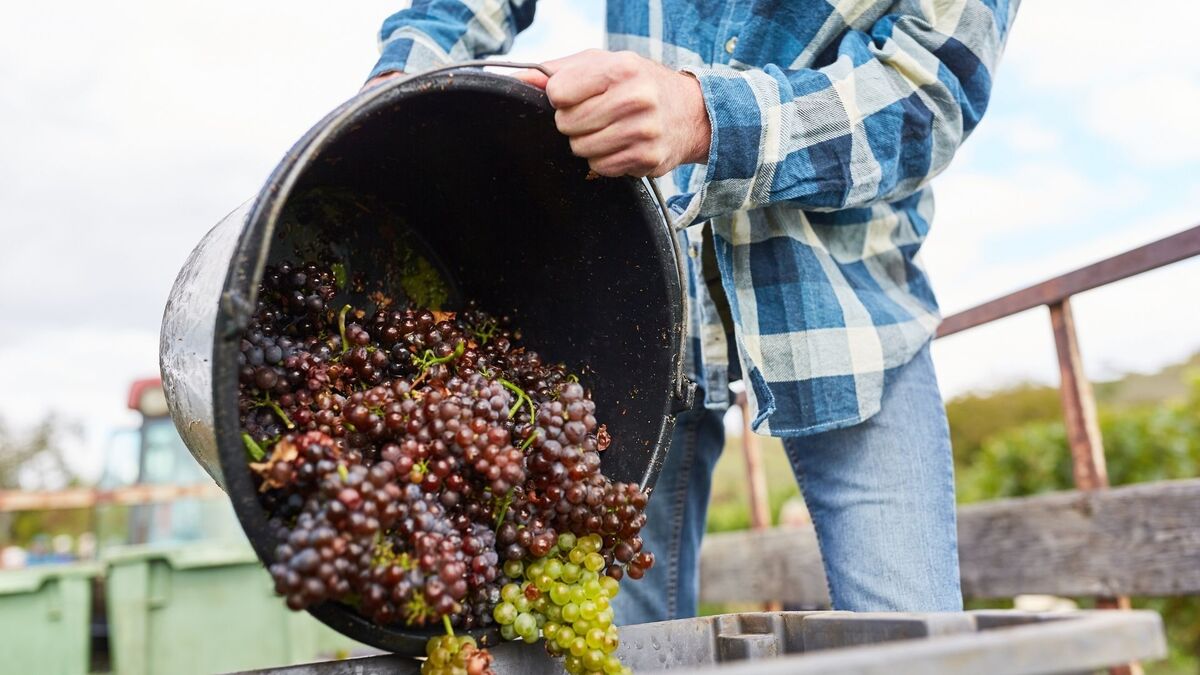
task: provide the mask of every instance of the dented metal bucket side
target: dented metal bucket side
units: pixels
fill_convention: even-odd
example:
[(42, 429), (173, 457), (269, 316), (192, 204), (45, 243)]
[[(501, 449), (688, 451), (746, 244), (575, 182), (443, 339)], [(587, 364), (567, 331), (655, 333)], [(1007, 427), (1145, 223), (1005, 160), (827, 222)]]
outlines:
[(252, 199), (237, 208), (211, 229), (187, 258), (172, 287), (164, 313), (160, 337), (160, 367), (163, 385), (174, 424), (194, 457), (216, 482), (224, 488), (215, 434), (212, 392), (212, 356), (218, 303), (234, 250), (252, 206)]

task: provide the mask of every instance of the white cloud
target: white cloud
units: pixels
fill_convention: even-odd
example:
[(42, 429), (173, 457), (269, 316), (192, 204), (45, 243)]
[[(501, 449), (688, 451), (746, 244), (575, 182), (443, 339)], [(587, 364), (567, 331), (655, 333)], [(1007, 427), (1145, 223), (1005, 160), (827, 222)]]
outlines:
[(1063, 143), (1061, 131), (1033, 117), (1026, 115), (1022, 115), (988, 121), (988, 134), (1001, 139), (1010, 150), (1023, 155), (1041, 155), (1052, 154), (1060, 150)]
[(1054, 383), (1057, 376), (1054, 345), (1046, 309), (1036, 309), (998, 322), (978, 327), (964, 333), (937, 340), (933, 344), (932, 353), (943, 397), (950, 398), (969, 391), (991, 390), (1027, 381)]
[(1022, 2), (1011, 32), (1000, 77), (1014, 77), (1029, 84), (1057, 91), (1103, 86), (1168, 70), (1197, 74), (1200, 70), (1192, 43), (1186, 36), (1188, 27), (1200, 24), (1200, 4), (1190, 0), (1161, 0), (1152, 4), (1132, 4), (1083, 0), (1056, 0), (1052, 2)]
[(1200, 76), (1190, 78), (1179, 72), (1168, 72), (1134, 80), (1114, 82), (1107, 86), (1098, 87), (1089, 95), (1087, 123), (1094, 133), (1115, 143), (1141, 166), (1154, 167), (1163, 166), (1167, 167), (1200, 163)]
[(591, 48), (600, 48), (603, 44), (604, 34), (603, 15), (603, 3), (598, 0), (540, 0), (537, 5), (534, 24), (519, 36), (509, 56), (515, 60), (539, 62), (558, 58)]
[(1086, 0), (1056, 0), (1052, 2), (1023, 2), (1008, 41), (997, 92), (1021, 85), (1054, 102), (1065, 117), (1073, 117), (1087, 125), (1100, 145), (1111, 144), (1142, 166), (1174, 166), (1200, 162), (1200, 134), (1196, 133), (1196, 111), (1200, 106), (1200, 62), (1195, 57), (1191, 41), (1182, 36), (1188, 26), (1200, 25), (1200, 4), (1190, 0), (1166, 0), (1145, 5), (1090, 2)]

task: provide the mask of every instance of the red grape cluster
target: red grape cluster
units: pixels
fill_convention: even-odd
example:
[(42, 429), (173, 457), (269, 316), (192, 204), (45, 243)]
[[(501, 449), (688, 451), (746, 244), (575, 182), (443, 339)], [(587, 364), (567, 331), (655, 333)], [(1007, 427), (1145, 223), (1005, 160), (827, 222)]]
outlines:
[[(568, 553), (561, 543), (586, 539), (587, 574), (639, 578), (653, 562), (640, 537), (647, 497), (636, 485), (609, 481), (600, 471), (600, 453), (611, 442), (587, 391), (563, 364), (549, 364), (522, 344), (508, 317), (493, 317), (472, 304), (458, 314), (418, 308), (397, 309), (377, 293), (372, 313), (335, 301), (344, 281), (331, 265), (282, 263), (266, 271), (254, 320), (244, 333), (239, 358), (239, 406), (250, 465), (280, 540), (271, 569), (277, 590), (294, 610), (331, 600), (345, 603), (381, 625), (427, 626), (436, 622), (467, 629), (494, 627), (503, 589), (521, 582), (523, 565)], [(444, 663), (455, 660), (448, 641)]]

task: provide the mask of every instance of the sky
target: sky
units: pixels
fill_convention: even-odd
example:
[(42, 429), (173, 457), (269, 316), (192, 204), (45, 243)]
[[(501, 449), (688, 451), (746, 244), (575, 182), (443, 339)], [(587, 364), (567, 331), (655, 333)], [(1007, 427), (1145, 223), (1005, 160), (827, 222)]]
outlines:
[[(333, 4), (308, 0), (71, 2), (14, 4), (0, 25), (0, 386), (0, 416), (10, 427), (26, 428), (51, 411), (81, 423), (86, 432), (71, 451), (84, 475), (95, 475), (108, 434), (137, 420), (123, 405), (130, 381), (157, 374), (158, 328), (167, 293), (184, 258), (210, 227), (256, 191), (288, 146), (329, 110), (355, 93), (376, 58), (378, 25), (400, 2), (372, 0)], [(1173, 26), (1200, 25), (1200, 2), (1161, 0), (1151, 13), (1137, 14), (1127, 2), (1030, 1), (1021, 9), (998, 73), (988, 114), (947, 171), (933, 181), (939, 209), (923, 255), (946, 314), (1200, 223), (1200, 62)], [(1194, 311), (1200, 261), (1190, 261), (1081, 296), (1074, 301), (1085, 368), (1095, 379), (1154, 369), (1200, 349), (1200, 313)], [(934, 357), (947, 396), (1028, 380), (1055, 383), (1057, 374), (1047, 313), (1043, 308), (935, 343)], [(541, 0), (534, 27), (519, 37), (512, 58), (544, 60), (602, 44), (601, 0)]]

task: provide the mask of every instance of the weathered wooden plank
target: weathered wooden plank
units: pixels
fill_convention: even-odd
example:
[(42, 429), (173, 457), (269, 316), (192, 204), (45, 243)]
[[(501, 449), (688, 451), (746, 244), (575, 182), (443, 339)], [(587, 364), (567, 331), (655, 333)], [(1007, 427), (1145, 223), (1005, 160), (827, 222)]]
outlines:
[(1124, 595), (1168, 596), (1200, 593), (1200, 480), (1159, 482), (1091, 492), (1071, 492), (975, 505), (961, 510), (960, 549), (965, 594), (974, 597), (1005, 597), (1021, 593), (1115, 596)]
[(716, 534), (706, 537), (702, 546), (700, 590), (702, 600), (709, 602), (778, 602), (809, 607), (829, 607), (830, 600), (815, 533), (811, 527), (781, 527), (764, 530)]
[[(1200, 479), (1151, 483), (1089, 492), (1068, 492), (972, 505), (959, 510), (960, 558), (964, 595), (976, 598), (998, 598), (1030, 593), (1076, 596), (1174, 596), (1200, 593)], [(778, 528), (766, 531), (716, 534), (705, 538), (701, 564), (701, 599), (711, 602), (759, 602), (775, 599), (792, 605), (819, 606), (829, 601), (815, 536), (811, 528)]]

